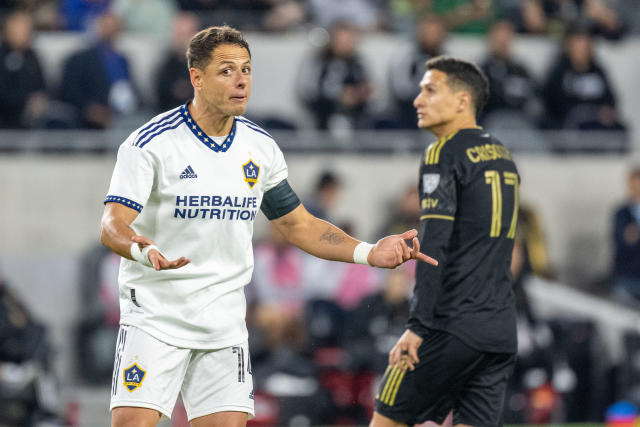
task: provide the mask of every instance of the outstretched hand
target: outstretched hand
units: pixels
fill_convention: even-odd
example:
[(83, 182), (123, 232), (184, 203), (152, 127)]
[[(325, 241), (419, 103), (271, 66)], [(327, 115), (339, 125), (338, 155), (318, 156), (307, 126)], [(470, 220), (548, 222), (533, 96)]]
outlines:
[[(377, 242), (370, 252), (367, 259), (368, 263), (373, 266), (387, 268), (394, 268), (411, 259), (415, 259), (421, 261), (437, 266), (438, 261), (420, 252), (420, 245), (417, 237), (418, 231), (413, 229), (398, 235), (393, 235), (385, 237)], [(412, 248), (407, 245), (406, 240), (412, 240)]]
[[(167, 260), (159, 251), (151, 249), (148, 254), (149, 261), (152, 263), (153, 267), (156, 271), (180, 268), (190, 263), (190, 260), (184, 257), (180, 257), (179, 259), (171, 261)], [(137, 235), (131, 237), (132, 242), (138, 243), (142, 250), (145, 246), (154, 245), (153, 241), (143, 236)]]

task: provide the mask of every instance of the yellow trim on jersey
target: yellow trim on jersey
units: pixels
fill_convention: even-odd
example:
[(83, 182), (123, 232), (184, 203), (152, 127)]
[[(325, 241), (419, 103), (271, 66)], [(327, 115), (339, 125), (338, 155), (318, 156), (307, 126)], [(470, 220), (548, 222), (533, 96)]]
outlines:
[(424, 215), (420, 217), (420, 221), (421, 220), (429, 218), (441, 219), (450, 220), (454, 220), (454, 217), (452, 216), (445, 215), (431, 214), (427, 214), (429, 215)]
[[(383, 376), (381, 383), (386, 384), (385, 382), (389, 374), (392, 369), (392, 365), (388, 365)], [(379, 391), (375, 398), (378, 399), (380, 398), (381, 392)]]
[(393, 406), (401, 383), (406, 373), (406, 371), (402, 369), (397, 366), (388, 366), (385, 376), (391, 367), (391, 371), (387, 378), (383, 388), (382, 392), (379, 397), (379, 400), (386, 405)]
[(457, 131), (447, 136), (442, 138), (437, 141), (431, 144), (427, 149), (425, 156), (425, 164), (431, 165), (438, 164), (441, 151), (446, 142), (453, 138), (457, 133)]
[(382, 403), (388, 404), (388, 402), (392, 385), (395, 381), (396, 377), (400, 374), (400, 369), (396, 366), (394, 366), (391, 371), (390, 375), (388, 377), (382, 392), (380, 399)]
[(399, 390), (400, 385), (406, 373), (407, 372), (403, 370), (397, 380), (392, 392), (389, 404), (389, 406), (393, 406), (395, 402), (396, 397)]

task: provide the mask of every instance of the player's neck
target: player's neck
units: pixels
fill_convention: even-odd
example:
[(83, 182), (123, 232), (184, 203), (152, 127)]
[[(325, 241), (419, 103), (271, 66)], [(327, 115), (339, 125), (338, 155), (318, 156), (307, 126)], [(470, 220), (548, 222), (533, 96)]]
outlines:
[(233, 125), (234, 117), (232, 116), (223, 115), (219, 112), (208, 108), (205, 103), (194, 98), (194, 100), (188, 105), (189, 111), (191, 115), (201, 129), (209, 136), (223, 136), (229, 134)]
[(455, 133), (463, 129), (473, 129), (478, 127), (475, 117), (471, 116), (463, 116), (453, 120), (436, 126), (428, 129), (439, 139), (446, 137)]

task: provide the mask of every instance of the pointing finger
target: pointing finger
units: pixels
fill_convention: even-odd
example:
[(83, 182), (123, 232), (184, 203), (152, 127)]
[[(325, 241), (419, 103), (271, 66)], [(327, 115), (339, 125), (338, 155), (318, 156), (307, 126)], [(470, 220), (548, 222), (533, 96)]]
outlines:
[(422, 261), (435, 266), (438, 266), (438, 262), (437, 260), (422, 253), (417, 253), (415, 258), (418, 260)]

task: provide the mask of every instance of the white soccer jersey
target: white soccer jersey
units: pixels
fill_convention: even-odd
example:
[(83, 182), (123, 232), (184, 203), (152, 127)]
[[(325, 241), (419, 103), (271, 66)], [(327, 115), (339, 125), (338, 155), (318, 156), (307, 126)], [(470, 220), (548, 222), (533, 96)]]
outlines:
[(250, 282), (253, 268), (252, 236), (254, 219), (261, 205), (263, 193), (287, 178), (287, 168), (282, 152), (268, 133), (244, 117), (236, 117), (231, 131), (225, 140), (217, 143), (200, 129), (189, 113), (188, 106), (184, 105), (156, 117), (133, 133), (120, 147), (108, 194), (105, 201), (121, 203), (141, 212), (130, 226), (136, 233), (152, 239), (170, 261), (185, 255), (192, 263), (178, 269), (158, 271), (134, 261), (122, 258), (119, 275), (119, 288), (121, 323), (136, 326), (159, 339), (175, 346), (199, 349), (215, 349), (240, 344), (248, 337), (245, 322), (246, 305), (243, 287)]

